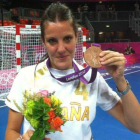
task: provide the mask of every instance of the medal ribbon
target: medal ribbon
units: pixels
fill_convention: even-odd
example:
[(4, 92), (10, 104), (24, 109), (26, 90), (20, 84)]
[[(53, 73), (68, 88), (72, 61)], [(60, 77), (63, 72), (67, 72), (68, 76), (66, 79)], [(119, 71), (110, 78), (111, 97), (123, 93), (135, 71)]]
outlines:
[[(92, 68), (90, 66), (87, 66), (85, 69), (79, 70), (76, 64), (73, 62), (73, 66), (75, 71), (75, 73), (72, 73), (68, 75), (58, 78), (55, 77), (50, 71), (50, 66), (49, 68), (50, 61), (49, 57), (47, 61), (46, 60), (46, 65), (49, 70), (50, 73), (52, 77), (61, 82), (69, 82), (74, 80), (79, 79), (85, 84), (87, 84), (93, 82), (95, 80), (97, 73), (97, 68)], [(92, 71), (91, 73), (91, 77), (89, 81), (86, 80), (83, 76), (88, 72), (90, 68), (91, 68)]]

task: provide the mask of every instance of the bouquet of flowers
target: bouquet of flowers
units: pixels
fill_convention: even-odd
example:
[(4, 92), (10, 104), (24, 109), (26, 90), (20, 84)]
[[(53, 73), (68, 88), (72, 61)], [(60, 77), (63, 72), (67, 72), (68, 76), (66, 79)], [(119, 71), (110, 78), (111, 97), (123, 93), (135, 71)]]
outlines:
[(22, 103), (23, 108), (19, 107), (19, 106), (14, 99), (14, 103), (19, 110), (25, 117), (29, 122), (34, 129), (35, 130), (30, 140), (42, 140), (45, 136), (45, 135), (50, 133), (51, 132), (59, 131), (62, 132), (61, 127), (62, 124), (63, 126), (65, 122), (66, 122), (62, 114), (62, 108), (59, 106), (63, 103), (53, 94), (48, 94), (50, 93), (46, 90), (44, 90), (37, 93), (33, 93), (33, 96), (30, 92), (26, 91), (23, 94), (23, 105)]

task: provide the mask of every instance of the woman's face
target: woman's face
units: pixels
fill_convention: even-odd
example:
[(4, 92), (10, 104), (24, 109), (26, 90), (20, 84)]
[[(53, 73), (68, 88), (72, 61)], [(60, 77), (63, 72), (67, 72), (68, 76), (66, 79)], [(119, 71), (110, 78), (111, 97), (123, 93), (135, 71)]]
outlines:
[(57, 23), (52, 22), (48, 22), (44, 25), (45, 27), (45, 31), (44, 33), (45, 37), (44, 37), (45, 39), (43, 43), (45, 44), (47, 51), (48, 54), (50, 59), (51, 67), (57, 69), (62, 70), (71, 69), (72, 67), (72, 62), (74, 55), (75, 51), (75, 47), (77, 39), (77, 35), (76, 37), (73, 27), (72, 27), (69, 22), (65, 21), (61, 22), (55, 22)]

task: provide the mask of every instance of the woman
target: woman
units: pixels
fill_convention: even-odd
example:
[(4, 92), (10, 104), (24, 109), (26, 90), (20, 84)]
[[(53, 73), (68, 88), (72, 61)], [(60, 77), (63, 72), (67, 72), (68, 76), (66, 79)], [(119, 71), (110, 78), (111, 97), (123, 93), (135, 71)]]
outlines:
[[(81, 71), (82, 66), (78, 65), (73, 59), (75, 51), (75, 46), (77, 39), (77, 29), (75, 21), (71, 12), (68, 7), (58, 2), (59, 3), (52, 3), (46, 10), (42, 18), (41, 23), (41, 33), (42, 41), (46, 47), (47, 53), (46, 57), (36, 66), (30, 66), (22, 69), (17, 76), (15, 80), (10, 93), (7, 98), (6, 104), (10, 107), (8, 123), (6, 133), (5, 140), (14, 140), (16, 139), (29, 140), (33, 133), (33, 130), (28, 122), (24, 118), (24, 117), (17, 109), (11, 100), (15, 99), (18, 105), (22, 106), (22, 94), (25, 90), (37, 92), (43, 89), (48, 90), (49, 93), (55, 92), (55, 96), (56, 96), (63, 102), (62, 106), (64, 115), (67, 121), (63, 127), (61, 128), (63, 132), (58, 132), (47, 135), (47, 138), (51, 138), (51, 140), (57, 140), (55, 139), (64, 140), (92, 140), (92, 135), (90, 127), (89, 127), (95, 117), (96, 105), (99, 105), (102, 109), (106, 111), (114, 117), (129, 129), (137, 133), (140, 133), (140, 107), (138, 102), (133, 93), (128, 85), (124, 76), (124, 69), (125, 59), (123, 55), (117, 52), (107, 51), (102, 51), (100, 54), (100, 61), (113, 78), (119, 91), (123, 94), (121, 98), (110, 88), (102, 77), (98, 71), (94, 82), (87, 84), (85, 84), (78, 79), (68, 82), (64, 82), (57, 80), (58, 77), (62, 77), (70, 74), (75, 72), (74, 63)], [(20, 129), (24, 119), (24, 130), (22, 136), (20, 136)], [(89, 70), (87, 74), (84, 75), (85, 79), (90, 79), (91, 75), (91, 70)], [(50, 60), (49, 69), (46, 65), (46, 61)], [(34, 77), (34, 72), (40, 76), (37, 78)], [(56, 78), (53, 78), (50, 74), (51, 71), (51, 73)]]

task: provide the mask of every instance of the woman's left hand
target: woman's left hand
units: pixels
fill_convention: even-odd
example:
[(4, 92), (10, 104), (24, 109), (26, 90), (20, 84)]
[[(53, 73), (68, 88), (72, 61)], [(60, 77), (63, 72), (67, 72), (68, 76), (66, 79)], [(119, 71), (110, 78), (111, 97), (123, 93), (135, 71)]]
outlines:
[(115, 79), (122, 77), (124, 74), (124, 70), (126, 59), (122, 53), (114, 52), (116, 51), (112, 51), (106, 50), (108, 51), (103, 51), (99, 54), (100, 58), (101, 65), (105, 66), (106, 71)]

